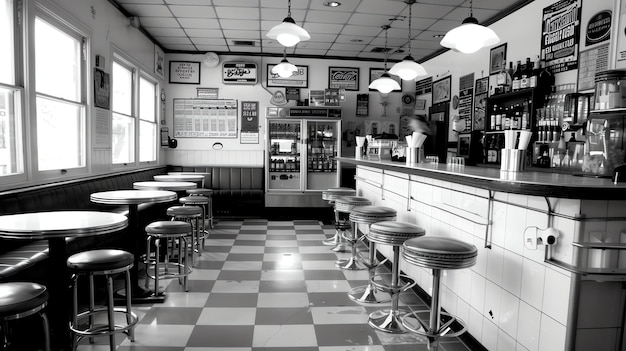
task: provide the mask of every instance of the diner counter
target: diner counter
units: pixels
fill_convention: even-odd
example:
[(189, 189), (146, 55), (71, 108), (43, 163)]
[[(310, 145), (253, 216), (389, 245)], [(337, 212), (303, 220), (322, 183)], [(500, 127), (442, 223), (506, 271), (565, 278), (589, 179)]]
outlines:
[(611, 179), (544, 172), (529, 171), (519, 172), (502, 172), (498, 169), (472, 166), (423, 163), (408, 165), (404, 162), (395, 162), (388, 160), (378, 160), (358, 159), (346, 157), (338, 157), (339, 161), (345, 164), (353, 164), (359, 166), (367, 166), (385, 170), (426, 177), (473, 187), (501, 192), (527, 195), (595, 200), (614, 200), (626, 198), (626, 183), (613, 184)]

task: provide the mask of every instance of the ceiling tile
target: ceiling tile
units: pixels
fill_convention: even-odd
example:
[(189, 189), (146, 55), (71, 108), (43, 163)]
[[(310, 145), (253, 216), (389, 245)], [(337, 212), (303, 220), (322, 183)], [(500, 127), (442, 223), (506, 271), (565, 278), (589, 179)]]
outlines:
[(118, 0), (117, 2), (121, 4), (128, 4), (126, 3), (133, 4), (163, 4), (163, 0)]
[(146, 29), (151, 35), (155, 37), (166, 36), (185, 36), (185, 32), (182, 29), (178, 28), (166, 28), (146, 27)]
[(190, 51), (196, 51), (196, 49), (193, 45), (177, 44), (167, 44), (169, 45), (164, 45), (165, 48), (171, 50)]
[(245, 46), (238, 46), (230, 45), (229, 47), (231, 51), (236, 52), (261, 52), (261, 48), (256, 46), (255, 47)]
[(341, 5), (337, 7), (332, 8), (324, 5), (325, 1), (312, 1), (309, 8), (313, 10), (321, 10), (337, 12), (352, 12), (356, 9), (360, 2), (356, 0), (345, 0), (341, 1)]
[(345, 35), (352, 35), (367, 36), (372, 37), (377, 35), (383, 30), (379, 27), (373, 26), (364, 26), (350, 25), (346, 25), (341, 33)]
[(259, 20), (259, 8), (231, 7), (215, 7), (215, 11), (217, 12), (218, 18), (223, 19), (250, 19)]
[(223, 52), (227, 52), (228, 50), (228, 46), (224, 46), (208, 45), (195, 45), (197, 46), (199, 51), (210, 51)]
[[(283, 48), (275, 47), (267, 47), (263, 46), (263, 52), (277, 54), (282, 54), (283, 52)], [(298, 50), (299, 52), (299, 49)]]
[(178, 5), (172, 5), (168, 7), (176, 17), (204, 18), (215, 18), (216, 14), (212, 6), (200, 6)]
[[(418, 30), (428, 29), (431, 26), (436, 22), (436, 19), (428, 18), (415, 18), (415, 16), (412, 20), (412, 25), (411, 23), (412, 29), (413, 31)], [(407, 27), (408, 29), (408, 24)]]
[(455, 9), (455, 7), (450, 6), (427, 4), (417, 3), (413, 6), (413, 10), (412, 10), (414, 17), (423, 18), (433, 18), (437, 19), (442, 18)]
[[(263, 7), (261, 10), (261, 19), (265, 21), (272, 21), (275, 25), (283, 21), (283, 20), (287, 15), (287, 10), (281, 10), (273, 8), (269, 8)], [(306, 15), (306, 10), (293, 10), (293, 8), (291, 12), (293, 20), (299, 25), (304, 19)]]
[[(479, 9), (473, 8), (473, 16), (478, 19), (479, 22), (482, 22), (498, 14), (499, 11), (490, 9)], [(462, 21), (469, 16), (469, 9), (465, 8), (457, 8), (445, 17), (446, 19)]]
[(363, 14), (355, 13), (350, 19), (347, 23), (351, 25), (369, 26), (373, 26), (380, 27), (384, 25), (388, 25), (390, 23), (390, 19), (394, 16), (375, 14)]
[(210, 29), (219, 28), (219, 21), (215, 18), (185, 18), (181, 17), (177, 19), (184, 28), (197, 29)]
[(302, 42), (297, 45), (297, 48), (316, 49), (328, 49), (330, 48), (332, 44), (327, 42), (316, 42), (308, 41), (306, 42)]
[(341, 34), (343, 35), (339, 35), (335, 41), (335, 42), (342, 43), (359, 43), (360, 40), (360, 43), (368, 44), (372, 39), (372, 37), (363, 36), (359, 36), (345, 35)]
[(352, 13), (342, 12), (333, 12), (314, 10), (308, 10), (306, 17), (307, 22), (332, 23), (337, 23), (342, 24), (346, 23), (349, 19)]
[(208, 45), (212, 45), (216, 46), (219, 45), (226, 46), (226, 41), (222, 38), (209, 38), (195, 37), (191, 37), (191, 40), (194, 44), (199, 45), (204, 45), (204, 46)]
[[(389, 48), (394, 48), (402, 46), (406, 44), (408, 40), (408, 38), (388, 38), (387, 43)], [(375, 46), (382, 47), (384, 47), (385, 43), (385, 41), (384, 37), (379, 37), (374, 39), (368, 44)]]
[(143, 27), (160, 27), (177, 28), (181, 28), (178, 22), (175, 18), (169, 17), (142, 17), (140, 21)]
[(412, 40), (411, 43), (412, 47), (412, 51), (414, 51), (414, 49), (437, 49), (441, 47), (440, 43), (439, 45), (439, 40), (426, 41), (424, 40)]
[(349, 57), (353, 57), (357, 58), (361, 51), (336, 50), (329, 50), (326, 54), (326, 55), (331, 56)]
[(303, 28), (307, 30), (310, 33), (333, 34), (339, 33), (342, 29), (344, 25), (340, 24), (317, 23), (307, 22), (303, 24)]
[[(432, 4), (441, 5), (454, 6), (458, 6), (467, 1), (465, 0), (420, 0), (419, 3)], [(492, 0), (484, 0), (487, 2), (495, 2)], [(503, 2), (508, 2), (506, 1), (500, 1)]]
[(241, 20), (234, 20), (230, 19), (228, 20), (221, 20), (220, 22), (222, 29), (245, 30), (252, 30), (259, 31), (259, 21)]
[(228, 40), (235, 39), (255, 39), (259, 40), (260, 39), (258, 31), (233, 30), (225, 30), (223, 31), (225, 36)]
[(361, 13), (378, 14), (393, 15), (397, 15), (402, 13), (407, 7), (405, 3), (400, 1), (378, 0), (362, 0), (359, 6), (357, 7), (356, 12)]
[(421, 40), (441, 42), (442, 37), (433, 37), (436, 35), (444, 35), (445, 33), (446, 32), (436, 31), (424, 31), (420, 33), (413, 39)]
[(312, 35), (311, 36), (311, 41), (327, 42), (330, 43), (334, 42), (337, 35), (333, 34), (320, 34), (316, 33)]
[(156, 37), (155, 39), (160, 43), (164, 45), (171, 44), (191, 44), (191, 42), (188, 37)]
[[(263, 7), (284, 9), (284, 13), (286, 16), (288, 1), (286, 0), (261, 0), (261, 6)], [(292, 0), (291, 3), (292, 13), (294, 9), (307, 9), (309, 6), (309, 0)]]
[(211, 0), (161, 0), (168, 4), (179, 5), (211, 5)]
[[(509, 7), (515, 3), (515, 1), (503, 1), (481, 0), (473, 0), (473, 6), (474, 10), (479, 9), (503, 10)], [(465, 1), (464, 6), (469, 8), (469, 1)]]
[(363, 51), (366, 46), (366, 44), (352, 44), (340, 43), (336, 43), (332, 45), (330, 49), (332, 50), (347, 51)]
[(445, 34), (448, 31), (462, 24), (462, 21), (461, 21), (439, 20), (429, 28), (429, 31), (433, 31), (442, 32)]
[(171, 17), (172, 15), (167, 6), (163, 5), (139, 4), (128, 4), (123, 6), (128, 12), (136, 16), (144, 17), (148, 16), (161, 17)]
[(223, 34), (221, 30), (213, 29), (187, 29), (186, 32), (188, 36), (193, 37), (203, 37), (214, 38), (218, 37), (219, 38), (223, 38)]
[(213, 5), (218, 6), (226, 6), (247, 7), (259, 7), (260, 0), (213, 0)]

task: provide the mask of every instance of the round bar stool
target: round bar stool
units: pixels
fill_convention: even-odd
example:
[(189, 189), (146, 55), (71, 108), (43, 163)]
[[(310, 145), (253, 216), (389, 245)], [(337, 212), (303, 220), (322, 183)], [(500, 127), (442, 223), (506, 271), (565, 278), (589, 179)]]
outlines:
[[(429, 323), (423, 322), (417, 315), (428, 311), (416, 311), (403, 316), (402, 321), (405, 328), (413, 332), (427, 337), (432, 346), (441, 337), (454, 337), (463, 333), (466, 329), (466, 325), (459, 319), (447, 313), (441, 311), (439, 298), (441, 271), (468, 268), (476, 264), (477, 250), (475, 246), (456, 239), (439, 237), (422, 237), (408, 240), (403, 245), (402, 257), (409, 263), (424, 268), (431, 269), (433, 278), (432, 282), (432, 299), (430, 311)], [(454, 321), (462, 327), (458, 330), (452, 330)]]
[(0, 320), (4, 337), (3, 342), (5, 349), (10, 345), (8, 338), (8, 333), (9, 321), (21, 319), (37, 313), (41, 317), (44, 335), (44, 351), (51, 351), (49, 325), (47, 317), (43, 310), (46, 307), (48, 299), (47, 287), (35, 283), (19, 282), (9, 282), (7, 283), (0, 283)]
[(184, 206), (195, 206), (201, 208), (201, 226), (197, 228), (197, 247), (199, 255), (201, 255), (201, 248), (204, 248), (204, 244), (206, 239), (208, 235), (208, 231), (206, 229), (206, 224), (205, 220), (206, 216), (206, 211), (205, 207), (209, 206), (210, 200), (207, 196), (195, 195), (193, 196), (183, 197), (178, 200)]
[[(189, 189), (186, 191), (189, 196), (203, 196), (208, 198), (208, 204), (204, 205), (205, 211), (206, 219), (209, 225), (209, 229), (213, 229), (214, 227), (213, 209), (212, 204), (212, 197), (215, 191), (211, 189), (199, 188), (195, 189)], [(204, 234), (208, 235), (208, 231)], [(206, 227), (202, 227), (206, 229)]]
[[(367, 268), (361, 261), (357, 251), (357, 246), (359, 238), (358, 231), (358, 225), (354, 222), (350, 221), (351, 225), (351, 233), (349, 237), (344, 230), (343, 234), (344, 238), (351, 246), (351, 254), (350, 258), (336, 261), (336, 267), (346, 270), (362, 270)], [(371, 201), (367, 198), (355, 196), (344, 196), (336, 198), (335, 202), (335, 210), (339, 213), (349, 214), (356, 208), (371, 205)]]
[(349, 188), (341, 187), (339, 188), (331, 188), (322, 192), (322, 199), (329, 202), (329, 203), (333, 208), (335, 219), (335, 226), (336, 230), (334, 236), (323, 241), (323, 245), (333, 246), (332, 250), (336, 252), (347, 252), (348, 246), (343, 237), (342, 232), (348, 229), (346, 221), (341, 221), (338, 213), (335, 208), (335, 200), (341, 196), (356, 196), (356, 190)]
[[(200, 241), (201, 243), (200, 235), (201, 229), (200, 231), (199, 221), (202, 215), (203, 211), (200, 206), (186, 206), (174, 206), (170, 207), (166, 210), (166, 214), (171, 217), (171, 221), (180, 220), (178, 221), (189, 222), (192, 226), (191, 241), (192, 265), (195, 265), (196, 259), (196, 252), (199, 256), (201, 254)], [(174, 242), (171, 240), (170, 244)]]
[[(188, 265), (187, 236), (193, 235), (193, 230), (190, 223), (181, 221), (156, 221), (146, 226), (145, 230), (147, 234), (146, 264), (146, 288), (149, 288), (149, 279), (154, 279), (154, 294), (159, 296), (159, 280), (163, 278), (179, 278), (179, 283), (182, 282), (185, 291), (188, 291), (187, 280), (188, 275), (192, 272), (192, 268)], [(160, 261), (160, 243), (161, 239), (165, 239), (166, 243), (166, 248), (173, 248), (165, 253), (163, 262)], [(175, 244), (178, 239), (178, 252), (176, 262), (170, 262), (170, 255), (173, 254)], [(154, 238), (155, 254), (154, 259), (151, 258), (151, 247), (150, 243)]]
[(369, 316), (369, 325), (376, 329), (390, 333), (405, 333), (406, 329), (401, 325), (401, 319), (408, 311), (399, 309), (399, 294), (409, 289), (415, 285), (415, 281), (406, 276), (401, 277), (408, 283), (401, 285), (399, 264), (400, 248), (406, 240), (425, 235), (425, 230), (415, 225), (403, 222), (387, 221), (371, 224), (369, 233), (366, 236), (370, 242), (386, 245), (391, 245), (393, 248), (393, 254), (391, 280), (389, 284), (376, 281), (376, 277), (381, 275), (376, 275), (370, 280), (376, 287), (390, 294), (392, 303), (390, 310), (381, 310), (373, 312)]
[[(354, 301), (362, 303), (381, 303), (390, 301), (390, 295), (379, 290), (372, 282), (376, 267), (381, 263), (376, 260), (376, 246), (375, 242), (370, 241), (368, 249), (369, 253), (369, 259), (363, 262), (368, 269), (369, 273), (369, 281), (367, 285), (352, 288), (348, 293), (349, 298)], [(395, 221), (397, 213), (394, 209), (388, 207), (376, 206), (361, 206), (353, 209), (350, 215), (349, 219), (355, 226), (359, 224), (365, 224), (369, 227), (375, 223), (385, 221)]]
[[(134, 263), (134, 255), (126, 251), (111, 249), (101, 249), (82, 252), (70, 256), (67, 261), (67, 266), (72, 274), (73, 296), (73, 311), (70, 325), (70, 329), (73, 335), (72, 340), (72, 349), (76, 350), (78, 344), (81, 339), (87, 337), (92, 341), (94, 336), (108, 336), (110, 351), (116, 351), (115, 334), (125, 333), (131, 341), (134, 341), (134, 327), (138, 320), (137, 316), (131, 309), (131, 288), (130, 271)], [(125, 273), (126, 309), (114, 308), (113, 283), (113, 276), (119, 273)], [(95, 308), (94, 285), (94, 276), (105, 276), (107, 283), (107, 306)], [(89, 306), (87, 311), (78, 312), (78, 278), (82, 275), (87, 275), (89, 280)], [(115, 314), (123, 314), (126, 318), (126, 325), (115, 325)], [(99, 315), (107, 315), (107, 324), (94, 324), (94, 318)], [(85, 319), (89, 319), (86, 327), (80, 323)]]

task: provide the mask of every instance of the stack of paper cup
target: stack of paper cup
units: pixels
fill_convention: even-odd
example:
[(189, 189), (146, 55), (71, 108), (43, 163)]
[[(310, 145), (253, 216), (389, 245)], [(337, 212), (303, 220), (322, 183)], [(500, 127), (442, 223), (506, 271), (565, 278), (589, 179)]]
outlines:
[(528, 147), (532, 133), (531, 131), (524, 130), (520, 131), (514, 130), (504, 130), (505, 140), (505, 148), (501, 150), (501, 171), (519, 172), (525, 170), (525, 161), (526, 151)]
[(363, 149), (366, 138), (361, 136), (357, 136), (356, 139), (356, 143), (355, 158), (357, 159), (361, 159), (363, 155)]
[(414, 164), (422, 161), (423, 150), (422, 152), (421, 148), (427, 136), (423, 134), (415, 132), (411, 135), (404, 136), (407, 142), (406, 155), (406, 164)]

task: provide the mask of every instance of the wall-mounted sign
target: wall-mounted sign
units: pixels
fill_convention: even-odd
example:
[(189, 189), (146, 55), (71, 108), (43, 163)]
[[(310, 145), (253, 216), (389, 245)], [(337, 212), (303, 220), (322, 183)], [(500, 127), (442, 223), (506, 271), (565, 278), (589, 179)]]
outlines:
[(567, 71), (577, 69), (578, 65), (581, 1), (579, 0), (561, 0), (543, 9), (541, 47), (541, 57), (553, 73), (558, 73)]
[(418, 81), (416, 81), (416, 93), (415, 91), (416, 96), (422, 95), (425, 94), (430, 93), (432, 92), (432, 88), (433, 78), (429, 77)]
[(361, 117), (363, 117), (368, 116), (369, 112), (369, 94), (359, 94), (357, 95), (356, 106), (356, 116)]
[(219, 88), (196, 88), (197, 92), (197, 98), (218, 99), (219, 93)]
[(224, 84), (257, 84), (257, 64), (248, 62), (224, 62), (223, 65), (222, 76)]
[(200, 62), (182, 61), (170, 61), (169, 70), (169, 83), (186, 84), (200, 84)]
[(325, 89), (324, 94), (324, 105), (327, 106), (339, 106), (339, 89)]
[(267, 87), (285, 87), (308, 88), (308, 66), (296, 65), (297, 69), (290, 77), (283, 78), (278, 75), (271, 72), (271, 71), (275, 64), (267, 64)]
[(608, 10), (603, 11), (599, 12), (592, 17), (590, 19), (587, 25), (586, 36), (586, 44), (587, 46), (599, 43), (610, 39), (611, 25), (612, 15), (612, 11)]
[(287, 100), (296, 100), (296, 101), (300, 99), (300, 89), (298, 88), (286, 88), (286, 96)]
[(359, 68), (343, 67), (329, 67), (329, 88), (343, 89), (353, 91), (359, 91)]
[(241, 101), (241, 108), (242, 111), (241, 116), (240, 144), (258, 144), (259, 140), (259, 123), (258, 119), (259, 111), (259, 101)]

